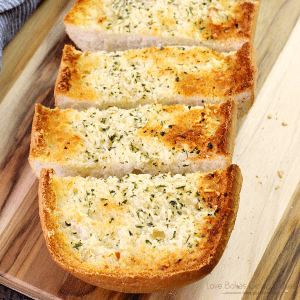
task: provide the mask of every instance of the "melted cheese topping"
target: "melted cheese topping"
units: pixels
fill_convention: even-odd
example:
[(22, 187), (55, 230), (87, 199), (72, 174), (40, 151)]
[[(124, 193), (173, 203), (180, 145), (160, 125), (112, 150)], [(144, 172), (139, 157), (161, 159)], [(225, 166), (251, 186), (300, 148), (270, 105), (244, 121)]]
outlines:
[(73, 177), (61, 178), (54, 176), (52, 186), (57, 199), (57, 203), (53, 218), (57, 218), (59, 234), (63, 235), (68, 248), (84, 261), (96, 266), (103, 264), (113, 267), (117, 265), (139, 269), (143, 269), (145, 265), (149, 267), (149, 258), (154, 262), (162, 257), (169, 256), (169, 260), (173, 260), (170, 255), (174, 254), (178, 261), (182, 256), (182, 252), (191, 250), (200, 249), (205, 246), (210, 230), (214, 224), (215, 217), (219, 210), (216, 205), (209, 204), (210, 199), (221, 196), (214, 175), (209, 175), (204, 179), (205, 174), (197, 173), (182, 175), (163, 174), (156, 176), (144, 175), (127, 175), (120, 179), (113, 177), (102, 179)]
[(223, 115), (221, 106), (191, 107), (177, 105), (169, 107), (157, 104), (142, 106), (135, 109), (126, 110), (113, 108), (103, 111), (93, 108), (80, 112), (73, 110), (52, 110), (41, 107), (44, 121), (39, 124), (43, 140), (39, 140), (37, 148), (42, 150), (33, 153), (37, 158), (50, 164), (58, 162), (70, 167), (76, 167), (82, 171), (82, 176), (87, 176), (95, 168), (104, 176), (115, 174), (115, 172), (128, 173), (135, 169), (156, 174), (161, 171), (166, 172), (178, 167), (183, 173), (186, 167), (190, 167), (202, 158), (212, 158), (218, 155), (222, 155), (222, 150), (218, 145), (224, 145), (224, 140), (221, 144), (215, 136), (218, 129), (222, 127), (227, 120)]
[(104, 31), (115, 34), (125, 34), (152, 35), (170, 38), (174, 37), (194, 38), (200, 40), (212, 39), (210, 27), (206, 24), (220, 25), (228, 23), (237, 18), (237, 12), (236, 8), (242, 3), (247, 1), (227, 0), (133, 0), (116, 0), (112, 1), (108, 0), (91, 0), (78, 3), (76, 8), (64, 18), (68, 22), (98, 31)]
[(172, 47), (152, 48), (122, 51), (115, 53), (98, 52), (94, 53), (82, 53), (70, 47), (66, 52), (65, 57), (71, 53), (75, 58), (76, 65), (74, 74), (70, 81), (71, 87), (67, 94), (72, 98), (89, 101), (96, 101), (100, 107), (116, 106), (126, 108), (149, 103), (161, 103), (189, 97), (216, 99), (226, 99), (234, 92), (238, 75), (235, 52), (228, 54), (215, 52), (206, 48), (194, 47)]

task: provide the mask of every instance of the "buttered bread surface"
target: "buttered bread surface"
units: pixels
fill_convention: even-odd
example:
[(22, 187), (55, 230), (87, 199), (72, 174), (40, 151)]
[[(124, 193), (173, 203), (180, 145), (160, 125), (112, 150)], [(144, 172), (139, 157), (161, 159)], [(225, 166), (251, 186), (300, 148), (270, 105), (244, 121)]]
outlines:
[(229, 51), (236, 50), (245, 42), (253, 41), (258, 11), (259, 1), (215, 0), (172, 0), (166, 1), (162, 0), (142, 1), (78, 0), (64, 19), (67, 32), (80, 49), (94, 51), (99, 50), (112, 51), (162, 45), (203, 45), (221, 51)]
[(113, 106), (124, 108), (130, 108), (152, 103), (172, 104), (201, 105), (205, 103), (220, 103), (230, 99), (234, 99), (238, 106), (238, 117), (242, 117), (252, 106), (254, 99), (256, 75), (256, 64), (253, 58), (253, 50), (250, 43), (245, 43), (241, 49), (228, 53), (220, 53), (204, 47), (155, 47), (110, 53), (102, 52), (87, 52), (83, 53), (68, 45), (64, 49), (58, 77), (56, 82), (55, 91), (56, 105), (61, 108), (74, 108), (82, 110), (91, 107), (97, 107), (103, 109)]
[(234, 145), (236, 120), (236, 105), (232, 100), (219, 105), (208, 105), (204, 107), (195, 107), (178, 105), (172, 106), (164, 106), (159, 104), (147, 105), (129, 110), (114, 108), (102, 111), (93, 107), (85, 111), (50, 109), (37, 105), (33, 124), (30, 156), (29, 160), (37, 176), (42, 168), (54, 168), (57, 175), (106, 177), (111, 175), (122, 176), (128, 173), (137, 172), (156, 174), (163, 172), (181, 173), (210, 170), (224, 168), (230, 164)]
[(40, 215), (47, 245), (54, 260), (61, 266), (76, 276), (99, 286), (124, 291), (147, 292), (168, 289), (190, 283), (203, 277), (211, 270), (221, 257), (233, 228), (239, 201), (239, 195), (242, 179), (239, 168), (234, 164), (224, 170), (209, 173), (175, 174), (163, 174), (152, 176), (148, 174), (128, 175), (122, 178), (111, 177), (104, 179), (73, 177), (60, 178), (54, 175), (52, 170), (42, 170), (39, 189)]

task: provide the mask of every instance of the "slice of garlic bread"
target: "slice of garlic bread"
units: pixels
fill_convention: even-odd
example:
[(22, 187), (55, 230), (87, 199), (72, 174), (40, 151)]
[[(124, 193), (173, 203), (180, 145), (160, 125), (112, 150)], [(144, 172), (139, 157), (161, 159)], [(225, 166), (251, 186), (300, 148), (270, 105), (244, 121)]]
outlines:
[(56, 105), (60, 108), (73, 108), (81, 110), (94, 107), (105, 109), (111, 106), (122, 108), (131, 108), (150, 103), (173, 104), (200, 105), (207, 103), (216, 104), (232, 99), (238, 104), (238, 119), (246, 114), (252, 105), (254, 100), (256, 76), (256, 61), (251, 44), (245, 43), (240, 50), (229, 53), (221, 53), (202, 47), (155, 47), (117, 52), (113, 53), (99, 52), (95, 53), (89, 52), (82, 53), (69, 45), (65, 46), (55, 87)]
[(86, 0), (77, 0), (76, 3), (65, 17), (64, 22), (68, 35), (82, 51), (113, 51), (147, 47), (152, 46), (183, 45), (197, 45), (206, 46), (219, 51), (230, 51), (238, 49), (245, 42), (253, 42), (259, 6), (259, 0), (149, 0), (134, 1)]
[(213, 169), (223, 169), (231, 163), (235, 137), (236, 119), (236, 105), (232, 100), (218, 105), (208, 105), (204, 107), (195, 107), (178, 105), (172, 106), (165, 106), (158, 104), (148, 105), (129, 110), (114, 108), (102, 111), (93, 107), (85, 111), (49, 109), (37, 104), (33, 122), (29, 162), (38, 177), (42, 168), (53, 168), (58, 176), (83, 176), (106, 177), (114, 175), (120, 177), (128, 173), (136, 172), (149, 173), (153, 175), (163, 172), (182, 173), (201, 171), (207, 172)]
[(196, 281), (211, 272), (221, 257), (228, 241), (234, 225), (238, 208), (242, 178), (239, 166), (231, 165), (226, 169), (209, 173), (175, 174), (163, 174), (152, 176), (148, 174), (128, 175), (122, 178), (111, 177), (104, 179), (73, 177), (57, 177), (52, 170), (42, 169), (39, 187), (39, 205), (41, 224), (49, 251), (57, 264), (75, 276), (89, 283), (108, 289), (131, 293), (148, 293), (168, 289), (174, 289)]

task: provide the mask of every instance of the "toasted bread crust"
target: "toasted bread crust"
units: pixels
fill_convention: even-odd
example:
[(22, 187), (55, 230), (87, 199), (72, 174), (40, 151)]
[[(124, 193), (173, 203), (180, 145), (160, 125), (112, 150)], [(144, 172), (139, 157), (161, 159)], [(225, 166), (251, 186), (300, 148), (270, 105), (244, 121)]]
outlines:
[(131, 293), (146, 293), (168, 289), (174, 289), (198, 280), (210, 273), (220, 259), (228, 241), (233, 228), (238, 208), (239, 197), (242, 181), (240, 170), (236, 165), (232, 165), (225, 170), (221, 171), (214, 171), (206, 175), (203, 180), (212, 186), (219, 193), (211, 192), (208, 205), (216, 205), (218, 212), (213, 222), (211, 229), (207, 229), (206, 233), (208, 238), (204, 246), (188, 251), (184, 252), (179, 260), (175, 253), (175, 262), (171, 255), (164, 259), (154, 262), (148, 262), (148, 267), (144, 270), (122, 268), (112, 269), (101, 266), (96, 267), (82, 261), (79, 257), (69, 250), (64, 238), (58, 231), (57, 221), (53, 213), (56, 207), (56, 189), (61, 188), (53, 184), (53, 170), (42, 170), (39, 188), (39, 205), (41, 222), (47, 246), (51, 255), (58, 265), (75, 276), (87, 282), (104, 288)]
[[(135, 168), (153, 174), (170, 171), (176, 173), (199, 171), (207, 171), (228, 166), (231, 162), (234, 144), (237, 108), (233, 100), (216, 106), (209, 105), (204, 108), (195, 108), (189, 109), (179, 105), (173, 106), (159, 106), (154, 112), (161, 110), (170, 123), (166, 128), (156, 114), (150, 115), (148, 120), (143, 127), (134, 133), (131, 141), (138, 147), (139, 143), (145, 144), (145, 149), (148, 157), (145, 162), (127, 161), (127, 169), (117, 172), (132, 172)], [(35, 173), (38, 177), (42, 167), (55, 168), (57, 174), (62, 174), (87, 176), (96, 172), (101, 172), (97, 176), (112, 176), (117, 170), (101, 161), (94, 162), (89, 160), (89, 168), (85, 168), (81, 161), (85, 154), (86, 150), (93, 151), (88, 148), (90, 138), (75, 130), (71, 124), (73, 120), (80, 119), (81, 112), (70, 110), (49, 109), (37, 104), (33, 123), (29, 161)], [(172, 163), (163, 163), (151, 157), (151, 148), (153, 143), (163, 146), (168, 151), (174, 151), (175, 156), (184, 151), (185, 155)], [(104, 153), (98, 155), (113, 155), (116, 169), (121, 158), (109, 150)], [(67, 173), (60, 173), (57, 168), (61, 168)], [(114, 144), (113, 151), (120, 144)], [(123, 110), (119, 110), (121, 115)], [(135, 148), (131, 149), (135, 153)], [(99, 134), (102, 134), (100, 129)]]
[(259, 3), (258, 2), (254, 3), (250, 2), (240, 2), (234, 10), (235, 18), (230, 18), (225, 22), (221, 24), (214, 24), (214, 22), (208, 22), (207, 25), (211, 32), (207, 31), (206, 38), (209, 37), (209, 33), (211, 35), (212, 39), (219, 40), (234, 39), (247, 41), (251, 41), (255, 30), (256, 23), (255, 23), (258, 11), (258, 7)]
[[(253, 51), (251, 43), (246, 43), (237, 52), (229, 55), (198, 47), (186, 48), (169, 47), (161, 48), (147, 48), (140, 50), (132, 50), (116, 53), (125, 58), (129, 65), (137, 61), (146, 62), (151, 62), (152, 66), (147, 72), (158, 82), (164, 78), (163, 76), (169, 76), (169, 81), (174, 87), (169, 96), (157, 89), (155, 99), (151, 95), (146, 94), (146, 104), (150, 101), (165, 104), (178, 103), (191, 104), (207, 102), (215, 103), (225, 101), (231, 98), (237, 102), (239, 112), (238, 117), (242, 117), (253, 105), (257, 70), (253, 55)], [(99, 70), (106, 71), (106, 67), (101, 64), (101, 58), (110, 57), (102, 53), (83, 53), (66, 44), (64, 51), (55, 88), (56, 105), (63, 108), (67, 108), (66, 101), (77, 108), (89, 106), (97, 107), (101, 109), (114, 105), (123, 108), (128, 108), (137, 106), (143, 103), (141, 99), (129, 104), (128, 100), (137, 95), (123, 96), (118, 101), (114, 94), (105, 101), (107, 87), (96, 86), (92, 83)], [(205, 61), (213, 60), (219, 61), (220, 66), (207, 70)], [(131, 81), (129, 89), (138, 89), (142, 82), (136, 81)], [(183, 71), (176, 71), (176, 64), (183, 65)], [(196, 65), (198, 69), (189, 70), (189, 65)], [(97, 80), (102, 84), (101, 79)], [(145, 96), (142, 92), (141, 97)]]
[[(87, 85), (83, 86), (75, 83), (78, 81), (82, 80), (82, 78), (88, 70), (82, 68), (81, 71), (78, 67), (77, 61), (82, 57), (80, 52), (75, 50), (75, 48), (69, 45), (65, 45), (59, 70), (55, 85), (54, 93), (57, 105), (57, 98), (61, 95), (70, 95), (69, 98), (75, 98), (80, 95), (80, 97), (85, 101), (95, 101), (96, 97), (96, 93), (93, 90), (89, 89)], [(76, 95), (72, 96), (73, 93), (71, 89), (75, 86), (76, 88)]]
[[(201, 124), (201, 118), (203, 121), (206, 117), (202, 109), (189, 111), (179, 115), (176, 119), (176, 123), (168, 130), (163, 132), (158, 138), (169, 148), (176, 148), (180, 149), (184, 145), (188, 147), (191, 152), (194, 148), (204, 149), (203, 153), (194, 158), (196, 160), (200, 158), (200, 157), (205, 158), (209, 155), (214, 152), (215, 154), (228, 156), (227, 157), (228, 166), (231, 162), (234, 145), (234, 135), (231, 134), (235, 132), (236, 116), (237, 107), (233, 101), (229, 101), (220, 104), (214, 111), (221, 122), (221, 126), (219, 126), (214, 135), (209, 136), (207, 139), (203, 139), (203, 135), (206, 129)], [(153, 137), (157, 136), (157, 132), (161, 132), (161, 126), (148, 122), (140, 131), (139, 136), (148, 136)], [(166, 107), (162, 110), (173, 112), (176, 110), (180, 111), (180, 106), (172, 106), (170, 107)], [(210, 143), (213, 145), (212, 149), (206, 146)]]
[[(118, 28), (123, 25), (122, 34), (128, 36), (141, 34), (147, 36), (161, 37), (165, 38), (166, 43), (168, 38), (175, 40), (178, 39), (194, 40), (195, 45), (202, 42), (216, 46), (218, 41), (224, 44), (227, 43), (227, 47), (233, 47), (229, 51), (237, 48), (246, 41), (253, 41), (259, 5), (259, 1), (233, 1), (231, 6), (227, 10), (227, 17), (223, 20), (218, 18), (219, 13), (217, 8), (213, 6), (209, 9), (208, 14), (202, 16), (194, 15), (192, 12), (186, 16), (180, 15), (186, 21), (191, 18), (191, 22), (188, 21), (189, 26), (186, 30), (182, 29), (180, 33), (174, 34), (178, 29), (175, 20), (170, 16), (159, 15), (154, 18), (152, 26), (144, 26), (143, 22), (148, 22), (149, 20), (141, 20), (137, 27), (126, 30), (126, 21), (115, 20), (106, 16), (103, 7), (103, 1), (83, 0), (77, 0), (76, 3), (65, 17), (64, 22), (66, 26), (78, 27), (79, 32), (81, 28), (87, 29), (92, 28), (100, 34), (119, 34)], [(197, 6), (201, 7), (200, 1)], [(222, 3), (226, 7), (226, 2)], [(101, 51), (106, 49), (97, 49)], [(91, 45), (92, 47), (97, 45)]]
[[(82, 138), (75, 132), (71, 132), (66, 121), (68, 118), (68, 110), (62, 119), (59, 110), (55, 109), (54, 110), (46, 109), (40, 104), (36, 104), (35, 109), (35, 115), (33, 120), (31, 138), (29, 161), (35, 174), (39, 177), (39, 172), (37, 172), (35, 163), (36, 158), (54, 156), (59, 160), (63, 160), (68, 155), (77, 151), (82, 144)], [(58, 141), (61, 148), (57, 148), (55, 144), (52, 144), (53, 140)], [(65, 149), (62, 153), (61, 149)], [(49, 135), (50, 131), (52, 135)], [(72, 113), (73, 117), (74, 113)]]

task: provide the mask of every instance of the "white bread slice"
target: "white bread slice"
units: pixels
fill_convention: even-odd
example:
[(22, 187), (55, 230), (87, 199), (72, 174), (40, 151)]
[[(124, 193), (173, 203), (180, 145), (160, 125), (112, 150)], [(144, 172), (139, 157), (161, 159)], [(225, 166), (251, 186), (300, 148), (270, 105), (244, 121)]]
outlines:
[(166, 1), (162, 0), (134, 1), (84, 0), (77, 0), (76, 3), (65, 17), (64, 22), (68, 35), (82, 51), (114, 51), (155, 46), (185, 45), (190, 46), (195, 45), (208, 47), (220, 51), (228, 51), (237, 50), (245, 42), (253, 42), (259, 6), (259, 0), (251, 0), (247, 1), (239, 0), (174, 0)]
[(169, 289), (175, 289), (198, 280), (211, 272), (222, 256), (234, 225), (238, 208), (242, 177), (238, 166), (232, 165), (225, 170), (212, 172), (208, 174), (199, 173), (180, 175), (163, 174), (152, 176), (147, 174), (127, 175), (123, 178), (110, 177), (106, 179), (71, 177), (60, 178), (54, 175), (52, 170), (42, 169), (39, 187), (39, 207), (41, 223), (47, 246), (52, 257), (59, 266), (84, 281), (103, 288), (130, 293), (147, 293)]
[(198, 105), (206, 103), (221, 103), (231, 98), (238, 104), (238, 119), (246, 114), (252, 105), (254, 100), (256, 76), (256, 64), (255, 53), (250, 43), (246, 43), (237, 51), (226, 53), (221, 53), (202, 47), (174, 47), (150, 48), (122, 51), (114, 53), (99, 52), (95, 53), (87, 52), (83, 53), (68, 45), (65, 46), (55, 88), (56, 105), (60, 108), (86, 109), (92, 107), (103, 109), (113, 106), (124, 108), (130, 108), (152, 103)]
[(154, 175), (162, 172), (183, 173), (201, 171), (207, 172), (213, 169), (223, 169), (231, 163), (235, 137), (236, 123), (236, 105), (232, 100), (218, 105), (209, 105), (205, 107), (194, 107), (178, 105), (174, 106), (163, 106), (159, 104), (142, 106), (129, 110), (113, 108), (103, 111), (93, 108), (84, 111), (49, 109), (37, 104), (33, 122), (29, 162), (38, 177), (42, 168), (53, 168), (58, 176), (85, 176), (101, 177), (116, 176), (121, 177), (128, 173), (136, 172), (149, 173)]

